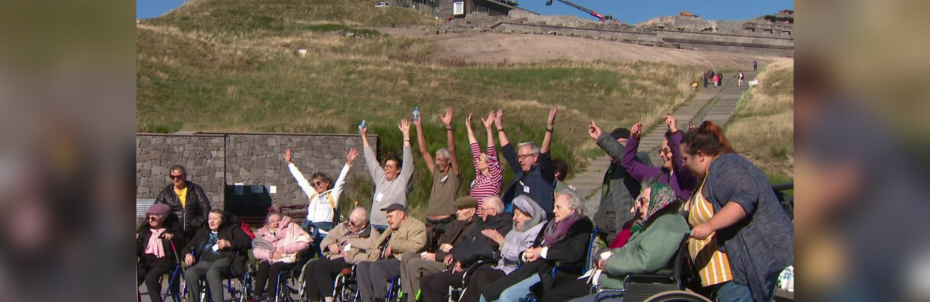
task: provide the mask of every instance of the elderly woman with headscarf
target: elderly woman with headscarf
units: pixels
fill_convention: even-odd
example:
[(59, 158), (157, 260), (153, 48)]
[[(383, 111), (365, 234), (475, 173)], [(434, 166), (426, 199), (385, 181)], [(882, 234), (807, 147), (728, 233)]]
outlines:
[[(520, 267), (507, 276), (490, 285), (482, 291), (482, 299), (489, 301), (524, 301), (530, 294), (530, 288), (538, 284), (544, 289), (576, 279), (581, 275), (582, 270), (569, 268), (583, 268), (587, 259), (587, 247), (590, 243), (590, 236), (593, 230), (593, 223), (581, 211), (585, 208), (582, 199), (573, 191), (563, 191), (557, 196), (554, 206), (554, 220), (548, 223), (543, 231), (539, 233), (533, 246), (524, 252), (522, 258), (524, 262)], [(566, 267), (566, 269), (559, 269), (553, 277), (551, 272), (556, 265)]]
[(495, 267), (479, 268), (472, 273), (465, 290), (459, 300), (461, 302), (478, 302), (482, 289), (504, 277), (517, 269), (520, 256), (526, 249), (532, 247), (538, 235), (546, 224), (546, 213), (536, 202), (526, 195), (521, 195), (513, 199), (513, 229), (503, 237), (499, 237), (489, 230), (482, 232), (500, 245), (499, 259)]
[[(162, 276), (172, 270), (179, 263), (177, 249), (183, 248), (184, 237), (182, 228), (176, 216), (171, 216), (170, 207), (165, 204), (153, 204), (146, 212), (146, 222), (138, 229), (136, 247), (137, 255), (140, 259), (138, 274), (138, 282), (145, 282), (151, 301), (161, 301), (161, 282)], [(173, 293), (178, 293), (180, 279), (176, 279), (175, 283), (171, 284)]]
[[(630, 274), (651, 273), (662, 269), (669, 268), (689, 229), (684, 217), (678, 215), (679, 203), (674, 190), (665, 183), (647, 181), (642, 184), (641, 194), (637, 201), (635, 210), (641, 220), (632, 227), (632, 235), (625, 246), (600, 253), (597, 268), (590, 277), (571, 281), (542, 294), (542, 302), (566, 301), (573, 298), (580, 297), (576, 302), (587, 301), (595, 301), (595, 295), (589, 295), (594, 284), (603, 289), (623, 289), (623, 279)], [(615, 299), (620, 297), (602, 295), (601, 297)]]
[(290, 217), (273, 212), (267, 215), (266, 225), (255, 232), (256, 237), (253, 241), (253, 255), (259, 261), (255, 282), (255, 295), (259, 295), (264, 291), (269, 300), (276, 292), (278, 273), (295, 267), (298, 254), (307, 250), (311, 241), (310, 235), (299, 226), (291, 221)]

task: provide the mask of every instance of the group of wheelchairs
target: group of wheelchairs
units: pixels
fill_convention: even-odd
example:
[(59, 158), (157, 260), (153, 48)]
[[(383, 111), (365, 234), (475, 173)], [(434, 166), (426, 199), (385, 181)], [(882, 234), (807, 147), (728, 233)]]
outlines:
[[(684, 240), (670, 267), (650, 274), (633, 274), (625, 277), (623, 290), (593, 287), (591, 293), (597, 295), (596, 301), (610, 298), (623, 297), (623, 301), (632, 302), (651, 302), (676, 301), (709, 302), (708, 298), (685, 288), (684, 276), (688, 259)], [(310, 262), (311, 253), (304, 253), (293, 268), (279, 272), (277, 276), (270, 276), (268, 282), (277, 282), (276, 290), (272, 302), (299, 302), (312, 301), (304, 289), (306, 280), (305, 275), (311, 273), (305, 269)], [(246, 302), (256, 291), (263, 290), (254, 288), (257, 261), (249, 261), (244, 272), (239, 277), (228, 271), (223, 286), (232, 301)], [(358, 302), (362, 300), (357, 281), (355, 265), (350, 265), (341, 271), (334, 280), (334, 290), (332, 294), (334, 301), (345, 302)], [(164, 302), (170, 297), (175, 301), (198, 302), (213, 302), (208, 288), (202, 279), (199, 284), (204, 290), (197, 301), (188, 301), (186, 283), (182, 281), (183, 269), (180, 264), (168, 273), (168, 284), (162, 296)], [(456, 302), (464, 293), (471, 274), (479, 268), (493, 266), (497, 262), (489, 261), (478, 261), (465, 270), (461, 286), (450, 286), (448, 290), (449, 302)], [(558, 270), (574, 270), (584, 272), (593, 268), (593, 258), (595, 251), (593, 241), (597, 235), (596, 230), (592, 233), (587, 255), (587, 265), (583, 268), (557, 267), (553, 268), (553, 275)], [(384, 286), (389, 286), (387, 302), (402, 302), (403, 293), (400, 289), (400, 278), (396, 277)], [(408, 297), (407, 301), (413, 302), (417, 297)]]

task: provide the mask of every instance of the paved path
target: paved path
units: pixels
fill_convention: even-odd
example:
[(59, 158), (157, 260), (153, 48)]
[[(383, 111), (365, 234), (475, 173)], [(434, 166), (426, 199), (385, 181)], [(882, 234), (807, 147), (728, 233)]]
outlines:
[[(696, 125), (705, 120), (711, 120), (722, 126), (726, 124), (732, 116), (741, 95), (748, 87), (747, 82), (755, 78), (756, 73), (751, 71), (743, 71), (746, 78), (743, 86), (739, 88), (735, 74), (724, 74), (725, 79), (722, 86), (716, 88), (711, 85), (707, 88), (699, 91), (696, 96), (680, 107), (672, 115), (676, 117), (678, 129), (686, 130), (690, 121)], [(587, 197), (586, 212), (591, 216), (596, 212), (599, 201), (599, 194), (593, 194), (599, 192), (606, 169), (610, 163), (610, 158), (605, 155), (591, 160), (586, 170), (569, 179), (568, 183), (574, 186), (582, 196)], [(658, 149), (664, 139), (664, 134), (667, 130), (663, 122), (643, 136), (640, 146), (640, 151), (647, 150), (654, 166), (662, 163), (658, 153)], [(612, 129), (604, 129), (605, 132)]]

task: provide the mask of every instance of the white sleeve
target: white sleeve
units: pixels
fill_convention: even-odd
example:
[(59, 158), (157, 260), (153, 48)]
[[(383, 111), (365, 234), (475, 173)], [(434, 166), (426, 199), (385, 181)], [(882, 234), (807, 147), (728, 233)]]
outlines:
[(547, 257), (548, 247), (544, 247), (541, 249), (540, 256), (541, 258), (546, 259), (547, 259)]
[(292, 163), (287, 165), (292, 175), (296, 180), (299, 187), (304, 191), (305, 195), (309, 198), (315, 192), (308, 181), (304, 176), (300, 170)]
[(384, 172), (377, 161), (374, 151), (369, 147), (363, 147), (363, 153), (365, 157), (366, 164), (372, 177), (373, 182), (376, 187), (385, 180)]
[(344, 185), (350, 168), (349, 164), (345, 164), (341, 171), (339, 176), (335, 183), (334, 187), (331, 192), (335, 207), (338, 207), (340, 201), (339, 200), (344, 189)]

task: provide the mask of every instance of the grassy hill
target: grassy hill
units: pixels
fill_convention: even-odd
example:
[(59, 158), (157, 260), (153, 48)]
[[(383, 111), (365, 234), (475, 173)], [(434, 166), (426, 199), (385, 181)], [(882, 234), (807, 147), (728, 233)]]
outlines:
[[(159, 18), (143, 21), (137, 28), (137, 130), (141, 132), (172, 132), (182, 130), (323, 133), (354, 133), (357, 122), (366, 118), (372, 131), (382, 136), (382, 152), (400, 153), (401, 139), (396, 120), (409, 115), (414, 105), (421, 108), (431, 151), (446, 143), (438, 113), (444, 107), (455, 107), (459, 158), (468, 159), (464, 121), (468, 111), (479, 115), (503, 107), (511, 141), (541, 141), (547, 112), (554, 106), (561, 106), (553, 150), (554, 157), (565, 159), (576, 172), (586, 163), (577, 155), (596, 147), (585, 131), (590, 119), (609, 129), (643, 120), (648, 128), (662, 124), (660, 118), (692, 96), (687, 85), (700, 68), (654, 63), (574, 62), (558, 61), (527, 64), (468, 64), (450, 60), (435, 60), (438, 55), (427, 38), (393, 38), (370, 29), (360, 29), (358, 25), (427, 24), (431, 17), (399, 8), (375, 11), (374, 1), (200, 0)], [(418, 154), (411, 198), (415, 215), (424, 212), (429, 189), (428, 173)], [(355, 179), (347, 198), (368, 203), (372, 192), (368, 179)], [(475, 173), (463, 159), (466, 187)], [(309, 55), (302, 57), (295, 55), (296, 48), (308, 48)], [(512, 174), (505, 168), (507, 181)], [(346, 14), (356, 8), (359, 13)]]
[(794, 66), (793, 61), (784, 61), (768, 65), (763, 72), (758, 75), (759, 85), (755, 86), (741, 101), (732, 121), (726, 125), (726, 135), (736, 150), (751, 160), (754, 164), (767, 173), (772, 183), (781, 183), (793, 181), (794, 127)]

